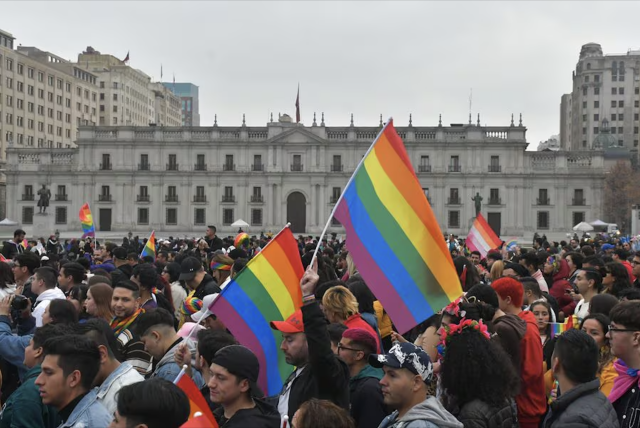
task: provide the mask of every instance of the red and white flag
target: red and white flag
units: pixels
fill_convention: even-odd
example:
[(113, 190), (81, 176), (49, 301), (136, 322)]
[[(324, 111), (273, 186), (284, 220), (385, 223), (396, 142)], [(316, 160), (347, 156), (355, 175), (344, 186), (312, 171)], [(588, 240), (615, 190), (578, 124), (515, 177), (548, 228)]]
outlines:
[(490, 250), (498, 248), (502, 242), (489, 225), (480, 212), (474, 222), (466, 238), (466, 246), (472, 251), (479, 251), (482, 258), (485, 258), (487, 254)]
[(295, 105), (296, 109), (296, 123), (299, 123), (300, 121), (300, 112), (299, 95), (299, 84), (297, 94)]

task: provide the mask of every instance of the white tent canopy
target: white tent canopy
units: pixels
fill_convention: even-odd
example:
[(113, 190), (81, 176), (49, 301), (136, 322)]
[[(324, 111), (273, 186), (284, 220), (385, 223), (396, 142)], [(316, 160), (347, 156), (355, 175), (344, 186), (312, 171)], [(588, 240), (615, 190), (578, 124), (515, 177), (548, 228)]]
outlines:
[(572, 228), (574, 231), (587, 232), (592, 231), (595, 229), (591, 225), (585, 222), (581, 222)]
[(238, 220), (231, 224), (232, 227), (237, 227), (242, 228), (249, 227), (249, 224), (243, 220), (241, 219)]
[(603, 222), (603, 221), (598, 219), (594, 221), (589, 223), (591, 226), (598, 227), (604, 227), (608, 226), (608, 223)]
[(18, 222), (5, 218), (4, 220), (0, 221), (0, 226), (14, 226), (18, 225)]

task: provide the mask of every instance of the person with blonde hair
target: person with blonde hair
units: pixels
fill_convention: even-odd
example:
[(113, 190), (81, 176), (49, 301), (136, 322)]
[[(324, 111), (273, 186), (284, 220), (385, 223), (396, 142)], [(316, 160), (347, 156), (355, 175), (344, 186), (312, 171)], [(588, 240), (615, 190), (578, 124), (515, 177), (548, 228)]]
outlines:
[(376, 332), (361, 316), (359, 312), (357, 299), (349, 289), (343, 286), (336, 286), (327, 290), (322, 299), (323, 310), (330, 323), (341, 323), (350, 328), (359, 328), (371, 333), (376, 339), (378, 352), (381, 352), (381, 345), (379, 337)]
[(504, 268), (504, 262), (500, 260), (498, 260), (493, 263), (490, 270), (490, 281), (492, 282), (502, 277), (503, 276)]

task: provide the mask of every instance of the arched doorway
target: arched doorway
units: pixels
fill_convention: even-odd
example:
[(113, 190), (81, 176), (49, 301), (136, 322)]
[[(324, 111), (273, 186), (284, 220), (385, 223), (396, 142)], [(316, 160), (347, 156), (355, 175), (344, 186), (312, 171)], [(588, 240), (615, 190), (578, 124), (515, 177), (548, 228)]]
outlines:
[(306, 233), (306, 198), (301, 192), (292, 192), (287, 199), (287, 221), (291, 223), (290, 229), (294, 233)]

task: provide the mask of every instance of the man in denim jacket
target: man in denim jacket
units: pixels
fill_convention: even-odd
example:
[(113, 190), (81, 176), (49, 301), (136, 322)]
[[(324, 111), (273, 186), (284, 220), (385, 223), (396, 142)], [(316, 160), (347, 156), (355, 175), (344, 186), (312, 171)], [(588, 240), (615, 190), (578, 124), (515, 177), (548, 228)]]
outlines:
[(44, 359), (41, 365), (42, 371), (35, 381), (35, 385), (39, 388), (40, 396), (44, 405), (50, 405), (57, 409), (62, 421), (60, 428), (107, 428), (113, 418), (101, 403), (96, 400), (96, 392), (90, 389), (100, 367), (100, 352), (97, 345), (89, 338), (77, 335), (49, 338), (44, 344)]
[[(175, 331), (173, 320), (173, 315), (168, 311), (162, 308), (156, 308), (148, 311), (140, 315), (135, 328), (143, 343), (146, 351), (153, 357), (153, 366), (152, 373), (146, 377), (148, 378), (160, 377), (171, 382), (175, 381), (182, 368), (175, 361), (175, 354), (179, 352), (179, 348), (186, 345), (193, 361), (195, 354), (195, 346), (191, 340), (184, 341)], [(194, 383), (200, 388), (204, 387), (204, 381), (200, 372), (194, 370), (193, 375)], [(194, 360), (191, 365), (195, 365)]]

